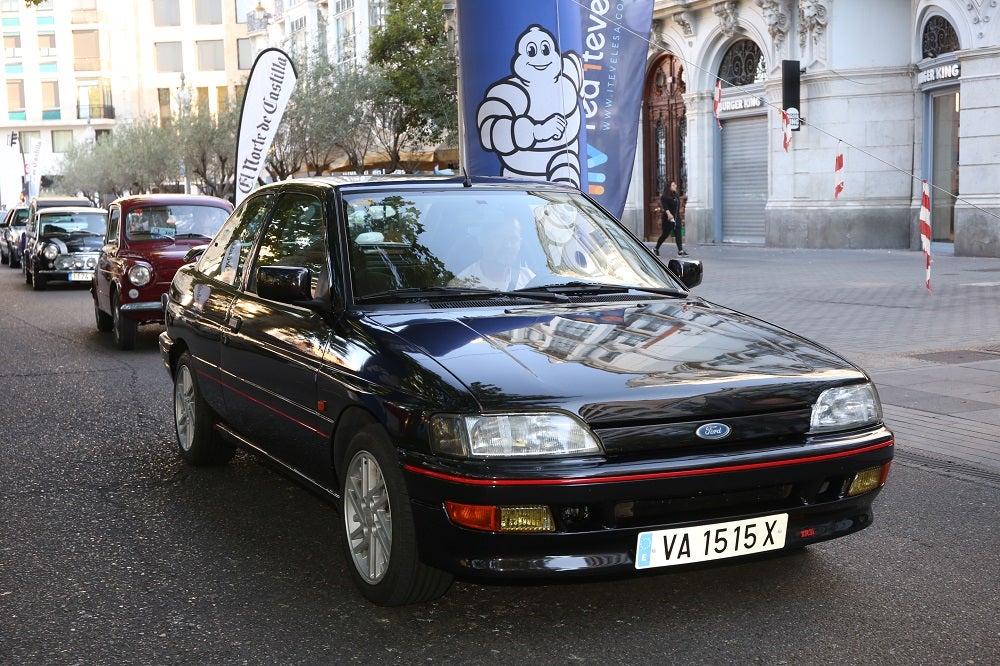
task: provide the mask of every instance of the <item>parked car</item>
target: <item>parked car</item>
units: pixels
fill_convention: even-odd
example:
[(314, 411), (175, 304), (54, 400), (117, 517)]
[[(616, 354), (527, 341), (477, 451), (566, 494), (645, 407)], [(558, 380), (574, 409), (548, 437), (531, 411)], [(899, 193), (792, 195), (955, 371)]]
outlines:
[(39, 208), (29, 215), (25, 232), (26, 241), (22, 257), (22, 267), (26, 284), (31, 284), (36, 291), (46, 290), (49, 281), (91, 282), (105, 228), (107, 211), (99, 208), (71, 207)]
[[(30, 220), (42, 209), (56, 207), (95, 207), (94, 203), (86, 197), (62, 196), (45, 196), (43, 197), (33, 197), (26, 206), (27, 212), (24, 221), (24, 227), (16, 240), (16, 247), (14, 251), (17, 261), (11, 266), (24, 268), (20, 258), (37, 239), (29, 235)], [(29, 273), (24, 272), (27, 281), (30, 277)]]
[(0, 261), (7, 264), (12, 268), (20, 268), (21, 240), (25, 228), (29, 210), (27, 206), (16, 206), (7, 211), (0, 226)]
[(443, 595), (453, 579), (531, 579), (592, 574), (634, 576), (685, 565), (800, 547), (853, 533), (872, 524), (872, 503), (887, 477), (895, 439), (884, 423), (876, 390), (866, 372), (828, 350), (779, 327), (694, 296), (704, 270), (699, 260), (671, 259), (667, 266), (595, 202), (576, 189), (552, 184), (498, 179), (355, 179), (330, 177), (286, 181), (259, 188), (240, 205), (198, 261), (178, 270), (165, 303), (166, 327), (159, 339), (162, 357), (174, 383), (174, 413), (179, 455), (194, 465), (225, 463), (237, 447), (247, 448), (342, 506), (346, 558), (357, 587), (372, 602), (393, 606)]
[(98, 331), (113, 331), (117, 347), (124, 350), (134, 348), (138, 325), (163, 322), (161, 297), (165, 294), (176, 271), (184, 262), (185, 255), (195, 246), (208, 244), (234, 208), (227, 200), (209, 196), (176, 194), (151, 194), (119, 198), (108, 206), (108, 222), (91, 288)]

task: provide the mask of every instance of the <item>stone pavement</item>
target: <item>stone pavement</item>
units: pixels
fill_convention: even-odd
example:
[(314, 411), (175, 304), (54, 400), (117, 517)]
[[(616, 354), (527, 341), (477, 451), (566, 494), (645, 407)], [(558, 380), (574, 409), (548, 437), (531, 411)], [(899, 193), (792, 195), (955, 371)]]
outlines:
[[(886, 422), (895, 433), (899, 457), (1000, 482), (1000, 258), (955, 257), (948, 245), (934, 244), (930, 293), (924, 286), (925, 266), (920, 251), (888, 250), (806, 250), (745, 246), (688, 244), (686, 250), (704, 263), (705, 281), (693, 291), (701, 297), (775, 323), (814, 340), (856, 362), (871, 375), (879, 391)], [(661, 248), (664, 261), (676, 255), (671, 243)]]

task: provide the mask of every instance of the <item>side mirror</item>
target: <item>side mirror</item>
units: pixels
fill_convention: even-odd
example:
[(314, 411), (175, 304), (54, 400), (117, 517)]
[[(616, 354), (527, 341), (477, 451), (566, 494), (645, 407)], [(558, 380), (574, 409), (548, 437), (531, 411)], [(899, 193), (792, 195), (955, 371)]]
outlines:
[(693, 288), (701, 284), (703, 277), (703, 266), (701, 261), (696, 259), (669, 259), (667, 267), (688, 289)]
[(184, 260), (185, 264), (191, 263), (197, 261), (200, 257), (207, 249), (209, 244), (194, 246), (185, 253)]
[(261, 266), (258, 271), (256, 282), (256, 291), (259, 296), (266, 299), (289, 304), (302, 304), (307, 301), (312, 301), (310, 270), (305, 268), (282, 266)]

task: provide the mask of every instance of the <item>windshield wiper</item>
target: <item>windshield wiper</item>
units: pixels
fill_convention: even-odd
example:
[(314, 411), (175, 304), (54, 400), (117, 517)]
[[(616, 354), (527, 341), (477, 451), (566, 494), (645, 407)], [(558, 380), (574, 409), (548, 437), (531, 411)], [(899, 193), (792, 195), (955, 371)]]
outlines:
[(535, 287), (533, 288), (549, 291), (553, 293), (573, 293), (577, 294), (598, 293), (623, 293), (631, 291), (638, 291), (676, 297), (686, 297), (690, 294), (685, 291), (667, 287), (654, 287), (601, 283), (595, 283), (580, 281), (571, 281), (563, 283), (557, 283)]
[(502, 291), (480, 288), (437, 286), (401, 288), (380, 291), (356, 297), (356, 301), (360, 302), (381, 301), (395, 299), (417, 299), (471, 297), (497, 297), (502, 296), (554, 302), (564, 302), (569, 300), (567, 296), (542, 290), (527, 289), (519, 290), (506, 290)]
[(180, 234), (176, 234), (174, 238), (211, 238), (213, 237), (205, 234), (197, 233), (182, 233)]

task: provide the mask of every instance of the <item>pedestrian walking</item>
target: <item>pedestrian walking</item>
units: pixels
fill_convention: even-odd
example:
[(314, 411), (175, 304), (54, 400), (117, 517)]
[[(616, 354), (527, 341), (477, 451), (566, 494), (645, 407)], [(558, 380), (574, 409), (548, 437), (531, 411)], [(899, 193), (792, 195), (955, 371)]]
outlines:
[(661, 246), (666, 239), (673, 233), (678, 251), (678, 256), (689, 256), (682, 246), (681, 202), (676, 182), (671, 181), (669, 187), (665, 187), (660, 196), (661, 212), (661, 224), (662, 232), (656, 243), (655, 250), (659, 255)]

